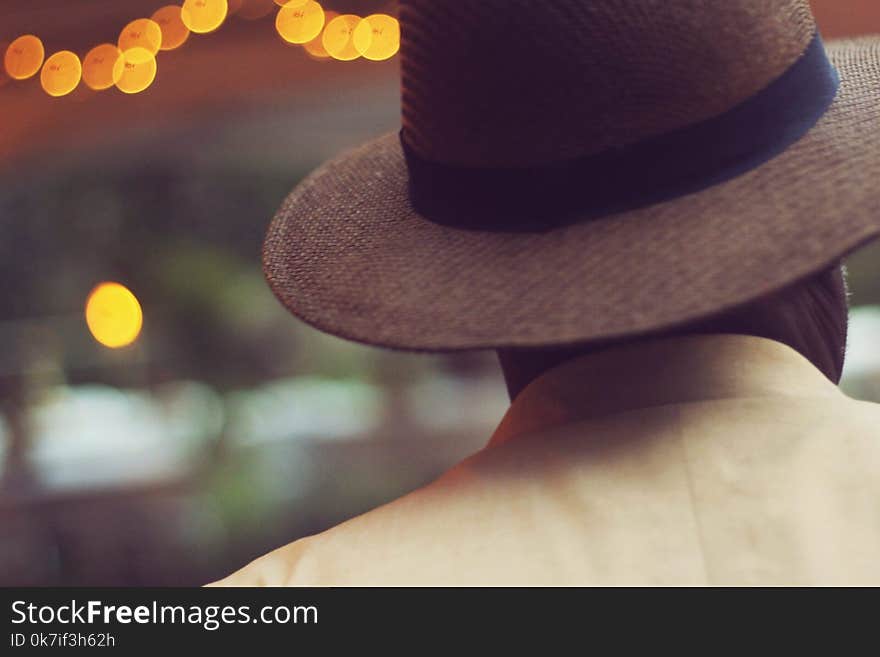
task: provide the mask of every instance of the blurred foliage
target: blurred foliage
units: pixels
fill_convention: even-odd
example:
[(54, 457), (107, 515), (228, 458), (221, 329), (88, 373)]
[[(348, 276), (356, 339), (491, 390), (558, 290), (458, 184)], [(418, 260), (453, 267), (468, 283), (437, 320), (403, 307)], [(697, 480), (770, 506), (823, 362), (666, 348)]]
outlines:
[[(86, 168), (40, 179), (0, 191), (0, 229), (5, 237), (0, 244), (0, 305), (4, 320), (46, 318), (50, 327), (52, 317), (78, 314), (90, 289), (101, 280), (119, 280), (136, 292), (145, 310), (145, 331), (139, 348), (147, 352), (147, 382), (181, 378), (203, 378), (220, 387), (243, 385), (288, 373), (294, 345), (289, 335), (272, 334), (271, 325), (277, 314), (276, 303), (266, 289), (259, 270), (260, 246), (267, 221), (293, 182), (289, 176), (274, 179), (229, 169), (194, 173), (140, 166), (129, 170)], [(99, 351), (100, 347), (86, 339), (66, 339), (62, 355), (72, 383), (111, 377), (110, 383), (126, 383), (106, 371), (79, 367), (83, 350)], [(84, 323), (79, 330), (86, 336)]]
[[(62, 368), (69, 383), (100, 382), (115, 385), (143, 385), (178, 379), (201, 379), (220, 389), (244, 387), (292, 373), (388, 378), (381, 353), (322, 335), (291, 319), (269, 292), (260, 269), (260, 250), (267, 223), (299, 175), (241, 171), (233, 166), (191, 171), (155, 164), (139, 164), (127, 169), (87, 162), (75, 169), (60, 171), (0, 189), (0, 280), (0, 321), (39, 322), (56, 341)], [(119, 280), (137, 294), (145, 313), (144, 331), (137, 345), (111, 354), (91, 340), (79, 315), (89, 291), (101, 280)], [(403, 377), (438, 363), (436, 359), (398, 358), (393, 372)], [(14, 344), (0, 344), (2, 360), (12, 360)], [(468, 367), (469, 357), (462, 357), (454, 367)], [(131, 371), (136, 360), (144, 364), (138, 372)]]

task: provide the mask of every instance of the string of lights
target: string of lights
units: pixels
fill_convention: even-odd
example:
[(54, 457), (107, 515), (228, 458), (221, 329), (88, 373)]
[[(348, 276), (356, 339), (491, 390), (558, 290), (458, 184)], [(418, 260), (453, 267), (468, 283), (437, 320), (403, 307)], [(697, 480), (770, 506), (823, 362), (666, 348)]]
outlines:
[(262, 18), (276, 8), (275, 30), (286, 43), (302, 46), (312, 58), (346, 61), (362, 58), (373, 61), (387, 60), (397, 53), (400, 43), (399, 24), (395, 18), (386, 14), (373, 14), (365, 17), (326, 10), (315, 0), (269, 0), (269, 10), (259, 16), (255, 11), (265, 11), (265, 2), (251, 5), (241, 0), (186, 0), (182, 3), (164, 6), (155, 11), (151, 17), (135, 19), (123, 27), (116, 43), (97, 44), (81, 58), (71, 50), (62, 50), (47, 56), (42, 42), (36, 34), (26, 34), (15, 38), (5, 50), (4, 70), (12, 80), (23, 81), (39, 75), (41, 87), (51, 97), (60, 97), (72, 93), (81, 82), (94, 91), (102, 91), (114, 87), (127, 95), (145, 91), (157, 79), (157, 57), (160, 52), (178, 49), (186, 43), (191, 34), (203, 35), (217, 31), (229, 16), (235, 13), (249, 19)]
[[(62, 97), (71, 93), (82, 83), (95, 92), (115, 88), (125, 94), (137, 94), (149, 88), (157, 77), (159, 52), (176, 50), (185, 44), (192, 34), (201, 35), (216, 32), (230, 15), (238, 13), (242, 18), (253, 20), (266, 17), (275, 9), (275, 30), (285, 43), (301, 46), (313, 59), (347, 61), (363, 58), (374, 62), (392, 58), (400, 48), (399, 22), (388, 14), (374, 14), (364, 17), (327, 10), (314, 0), (186, 0), (182, 3), (162, 6), (148, 18), (136, 18), (122, 28), (116, 43), (100, 43), (89, 50), (81, 57), (71, 50), (61, 50), (46, 56), (44, 46), (38, 35), (26, 34), (15, 38), (6, 49), (3, 63), (6, 74), (14, 81), (26, 81), (39, 75), (40, 86), (50, 97)], [(138, 340), (143, 324), (143, 311), (135, 295), (120, 283), (107, 281), (95, 286), (85, 302), (85, 318), (89, 331), (99, 344), (112, 349), (128, 346)]]

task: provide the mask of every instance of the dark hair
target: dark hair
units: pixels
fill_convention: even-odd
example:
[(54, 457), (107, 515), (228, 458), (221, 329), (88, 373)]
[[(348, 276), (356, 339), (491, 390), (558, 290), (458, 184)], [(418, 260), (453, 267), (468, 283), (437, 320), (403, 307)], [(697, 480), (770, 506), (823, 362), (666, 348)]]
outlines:
[(668, 329), (638, 336), (564, 347), (529, 349), (499, 349), (498, 354), (512, 400), (532, 380), (545, 371), (569, 359), (613, 346), (647, 338), (679, 336), (694, 334), (743, 334), (770, 339), (790, 346), (811, 362), (835, 384), (839, 383), (844, 365), (848, 319), (848, 292), (845, 279), (845, 270), (840, 262), (833, 266), (799, 281), (777, 292), (730, 311)]
[(767, 338), (790, 346), (810, 361), (834, 383), (839, 383), (843, 369), (846, 345), (849, 308), (844, 266), (838, 264), (800, 281), (776, 293), (735, 310), (692, 324), (682, 326), (672, 332), (676, 334), (699, 333), (735, 333)]

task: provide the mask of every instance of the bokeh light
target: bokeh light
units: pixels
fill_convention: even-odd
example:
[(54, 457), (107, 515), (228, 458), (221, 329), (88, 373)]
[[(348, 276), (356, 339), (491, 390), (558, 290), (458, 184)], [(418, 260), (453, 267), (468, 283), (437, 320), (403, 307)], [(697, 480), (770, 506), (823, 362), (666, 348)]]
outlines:
[[(303, 47), (310, 56), (317, 60), (324, 60), (331, 59), (323, 45), (322, 34), (318, 34), (314, 39), (303, 44)], [(336, 11), (324, 9), (324, 16), (325, 20), (324, 22), (325, 26), (340, 14)]]
[(115, 44), (105, 43), (92, 48), (83, 59), (82, 66), (82, 79), (88, 87), (96, 91), (104, 90), (114, 85), (122, 74), (122, 67), (117, 64), (122, 57), (122, 53)]
[(189, 28), (184, 24), (181, 15), (182, 11), (180, 5), (167, 5), (157, 10), (151, 17), (154, 22), (160, 26), (162, 36), (160, 49), (164, 51), (176, 49), (185, 43), (189, 36), (190, 32)]
[(362, 56), (369, 60), (378, 61), (389, 59), (398, 52), (400, 45), (400, 30), (398, 20), (386, 14), (375, 14), (367, 17), (357, 25), (352, 36), (354, 46)]
[(113, 282), (104, 282), (95, 287), (89, 295), (86, 303), (85, 316), (89, 330), (97, 342), (109, 348), (119, 348), (132, 344), (138, 337), (142, 328), (143, 316), (140, 304), (132, 292), (121, 284)]
[(45, 92), (51, 96), (58, 97), (66, 95), (73, 91), (79, 83), (82, 75), (82, 66), (78, 56), (73, 51), (58, 51), (46, 59), (41, 72), (41, 85)]
[(142, 18), (130, 22), (120, 33), (118, 41), (118, 46), (121, 51), (125, 52), (135, 48), (142, 48), (150, 52), (150, 56), (155, 56), (158, 52), (162, 43), (162, 31), (159, 25), (154, 21), (150, 19)]
[(281, 37), (287, 42), (297, 44), (304, 44), (314, 39), (320, 34), (325, 22), (324, 12), (320, 4), (312, 0), (308, 0), (299, 4), (299, 0), (291, 0), (291, 3), (280, 8), (275, 21), (276, 29)]
[(235, 0), (239, 7), (236, 13), (238, 17), (248, 20), (256, 20), (265, 17), (276, 8), (275, 0)]
[(184, 0), (181, 11), (181, 18), (186, 27), (191, 31), (200, 34), (208, 33), (217, 29), (221, 26), (227, 16), (228, 8), (227, 0)]
[(188, 40), (190, 32), (204, 34), (218, 29), (229, 15), (236, 12), (244, 19), (262, 18), (276, 8), (275, 28), (284, 41), (302, 46), (313, 59), (350, 61), (362, 56), (373, 61), (387, 60), (398, 53), (400, 46), (400, 27), (397, 19), (387, 14), (373, 14), (365, 18), (352, 14), (342, 14), (324, 9), (318, 0), (183, 0), (182, 5), (170, 4), (157, 9), (151, 17), (133, 20), (120, 32), (117, 44), (105, 43), (91, 49), (81, 61), (71, 50), (54, 54), (49, 68), (44, 66), (45, 51), (41, 40), (32, 34), (20, 36), (5, 48), (6, 43), (0, 44), (0, 51), (5, 51), (4, 66), (0, 73), (0, 85), (12, 79), (23, 80), (44, 69), (40, 77), (43, 89), (52, 96), (70, 94), (83, 79), (84, 87), (75, 97), (81, 100), (88, 97), (89, 90), (100, 91), (115, 85), (124, 93), (133, 94), (143, 91), (151, 85), (157, 73), (156, 57), (159, 51), (177, 49)]
[(43, 45), (39, 38), (31, 34), (21, 36), (12, 41), (6, 50), (4, 58), (4, 68), (10, 77), (17, 80), (23, 80), (31, 77), (39, 71), (43, 63), (45, 53)]
[(322, 44), (329, 55), (335, 59), (343, 61), (350, 61), (362, 56), (354, 44), (353, 33), (362, 19), (358, 16), (351, 14), (343, 14), (335, 18), (326, 25), (322, 37)]
[(141, 92), (148, 88), (154, 80), (157, 72), (157, 66), (156, 59), (145, 48), (134, 48), (124, 52), (122, 57), (117, 63), (117, 71), (113, 74), (117, 78), (116, 87), (121, 91), (128, 94), (133, 94)]

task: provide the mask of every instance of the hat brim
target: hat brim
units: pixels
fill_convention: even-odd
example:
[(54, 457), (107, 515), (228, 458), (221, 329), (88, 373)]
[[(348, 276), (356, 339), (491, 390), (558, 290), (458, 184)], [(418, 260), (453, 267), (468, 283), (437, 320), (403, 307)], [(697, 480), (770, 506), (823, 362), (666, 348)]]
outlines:
[(442, 226), (419, 215), (409, 202), (407, 169), (397, 133), (385, 135), (320, 167), (290, 194), (270, 224), (263, 251), (264, 272), (274, 293), (294, 315), (326, 333), (368, 344), (408, 350), (446, 351), (485, 348), (563, 345), (609, 339), (660, 330), (729, 310), (782, 288), (830, 265), (880, 233), (880, 37), (827, 43), (828, 55), (841, 74), (841, 87), (832, 108), (802, 140), (759, 168), (710, 189), (644, 208), (537, 233), (478, 231)]

